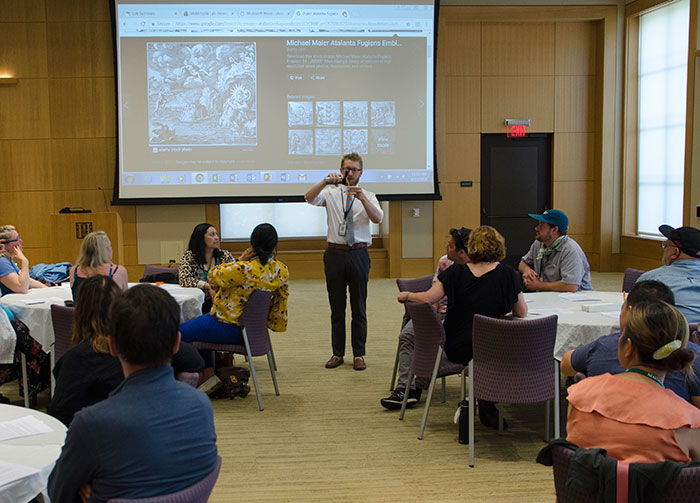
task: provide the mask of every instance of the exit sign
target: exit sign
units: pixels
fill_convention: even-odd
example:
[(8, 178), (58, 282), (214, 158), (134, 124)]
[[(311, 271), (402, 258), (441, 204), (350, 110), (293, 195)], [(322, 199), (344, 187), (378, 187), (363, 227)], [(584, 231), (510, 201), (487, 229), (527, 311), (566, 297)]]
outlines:
[(529, 126), (523, 125), (507, 125), (507, 138), (526, 137), (527, 135), (527, 127)]

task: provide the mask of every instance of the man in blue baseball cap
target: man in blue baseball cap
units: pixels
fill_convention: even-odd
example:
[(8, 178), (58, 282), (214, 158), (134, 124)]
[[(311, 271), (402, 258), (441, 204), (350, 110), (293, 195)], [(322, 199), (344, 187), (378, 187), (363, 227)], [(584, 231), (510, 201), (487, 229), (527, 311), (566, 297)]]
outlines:
[(518, 268), (523, 278), (524, 286), (530, 291), (548, 291), (575, 292), (581, 290), (592, 290), (590, 272), (590, 268), (585, 254), (579, 245), (567, 235), (568, 225), (568, 218), (564, 212), (554, 209), (550, 209), (541, 214), (528, 214), (537, 221), (535, 241), (531, 246), (527, 254), (522, 258)]

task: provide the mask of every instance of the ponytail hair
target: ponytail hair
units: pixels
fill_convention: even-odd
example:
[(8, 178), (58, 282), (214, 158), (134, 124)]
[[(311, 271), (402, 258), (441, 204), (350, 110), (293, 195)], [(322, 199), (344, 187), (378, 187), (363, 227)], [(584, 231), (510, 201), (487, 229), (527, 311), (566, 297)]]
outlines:
[(251, 245), (262, 265), (265, 265), (275, 249), (278, 241), (278, 235), (276, 229), (269, 222), (257, 225), (252, 232), (250, 240)]
[[(689, 333), (688, 321), (678, 309), (664, 301), (654, 300), (640, 302), (632, 307), (629, 314), (628, 321), (622, 336), (630, 339), (637, 351), (640, 361), (646, 365), (663, 370), (682, 371), (688, 376), (692, 376), (692, 367), (695, 357), (695, 353), (687, 348)], [(665, 352), (661, 348), (670, 348)]]

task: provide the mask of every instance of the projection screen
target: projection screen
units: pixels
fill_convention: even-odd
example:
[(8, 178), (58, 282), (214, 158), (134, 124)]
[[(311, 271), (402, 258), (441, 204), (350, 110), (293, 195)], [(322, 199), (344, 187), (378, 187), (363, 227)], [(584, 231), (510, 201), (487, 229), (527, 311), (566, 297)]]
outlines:
[(385, 199), (437, 198), (434, 146), (434, 72), (437, 5), (433, 1), (415, 0), (348, 3), (330, 1), (300, 4), (280, 2), (143, 2), (114, 0), (118, 137), (114, 203), (298, 201), (311, 184), (339, 169), (341, 155), (355, 151), (365, 158), (362, 185)]

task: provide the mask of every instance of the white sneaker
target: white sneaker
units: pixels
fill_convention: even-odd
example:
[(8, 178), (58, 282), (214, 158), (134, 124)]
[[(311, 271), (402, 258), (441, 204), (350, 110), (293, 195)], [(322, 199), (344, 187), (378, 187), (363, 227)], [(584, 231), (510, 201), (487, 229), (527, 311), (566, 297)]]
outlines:
[(207, 396), (224, 384), (222, 382), (216, 375), (214, 375), (201, 384), (197, 389), (207, 394)]

